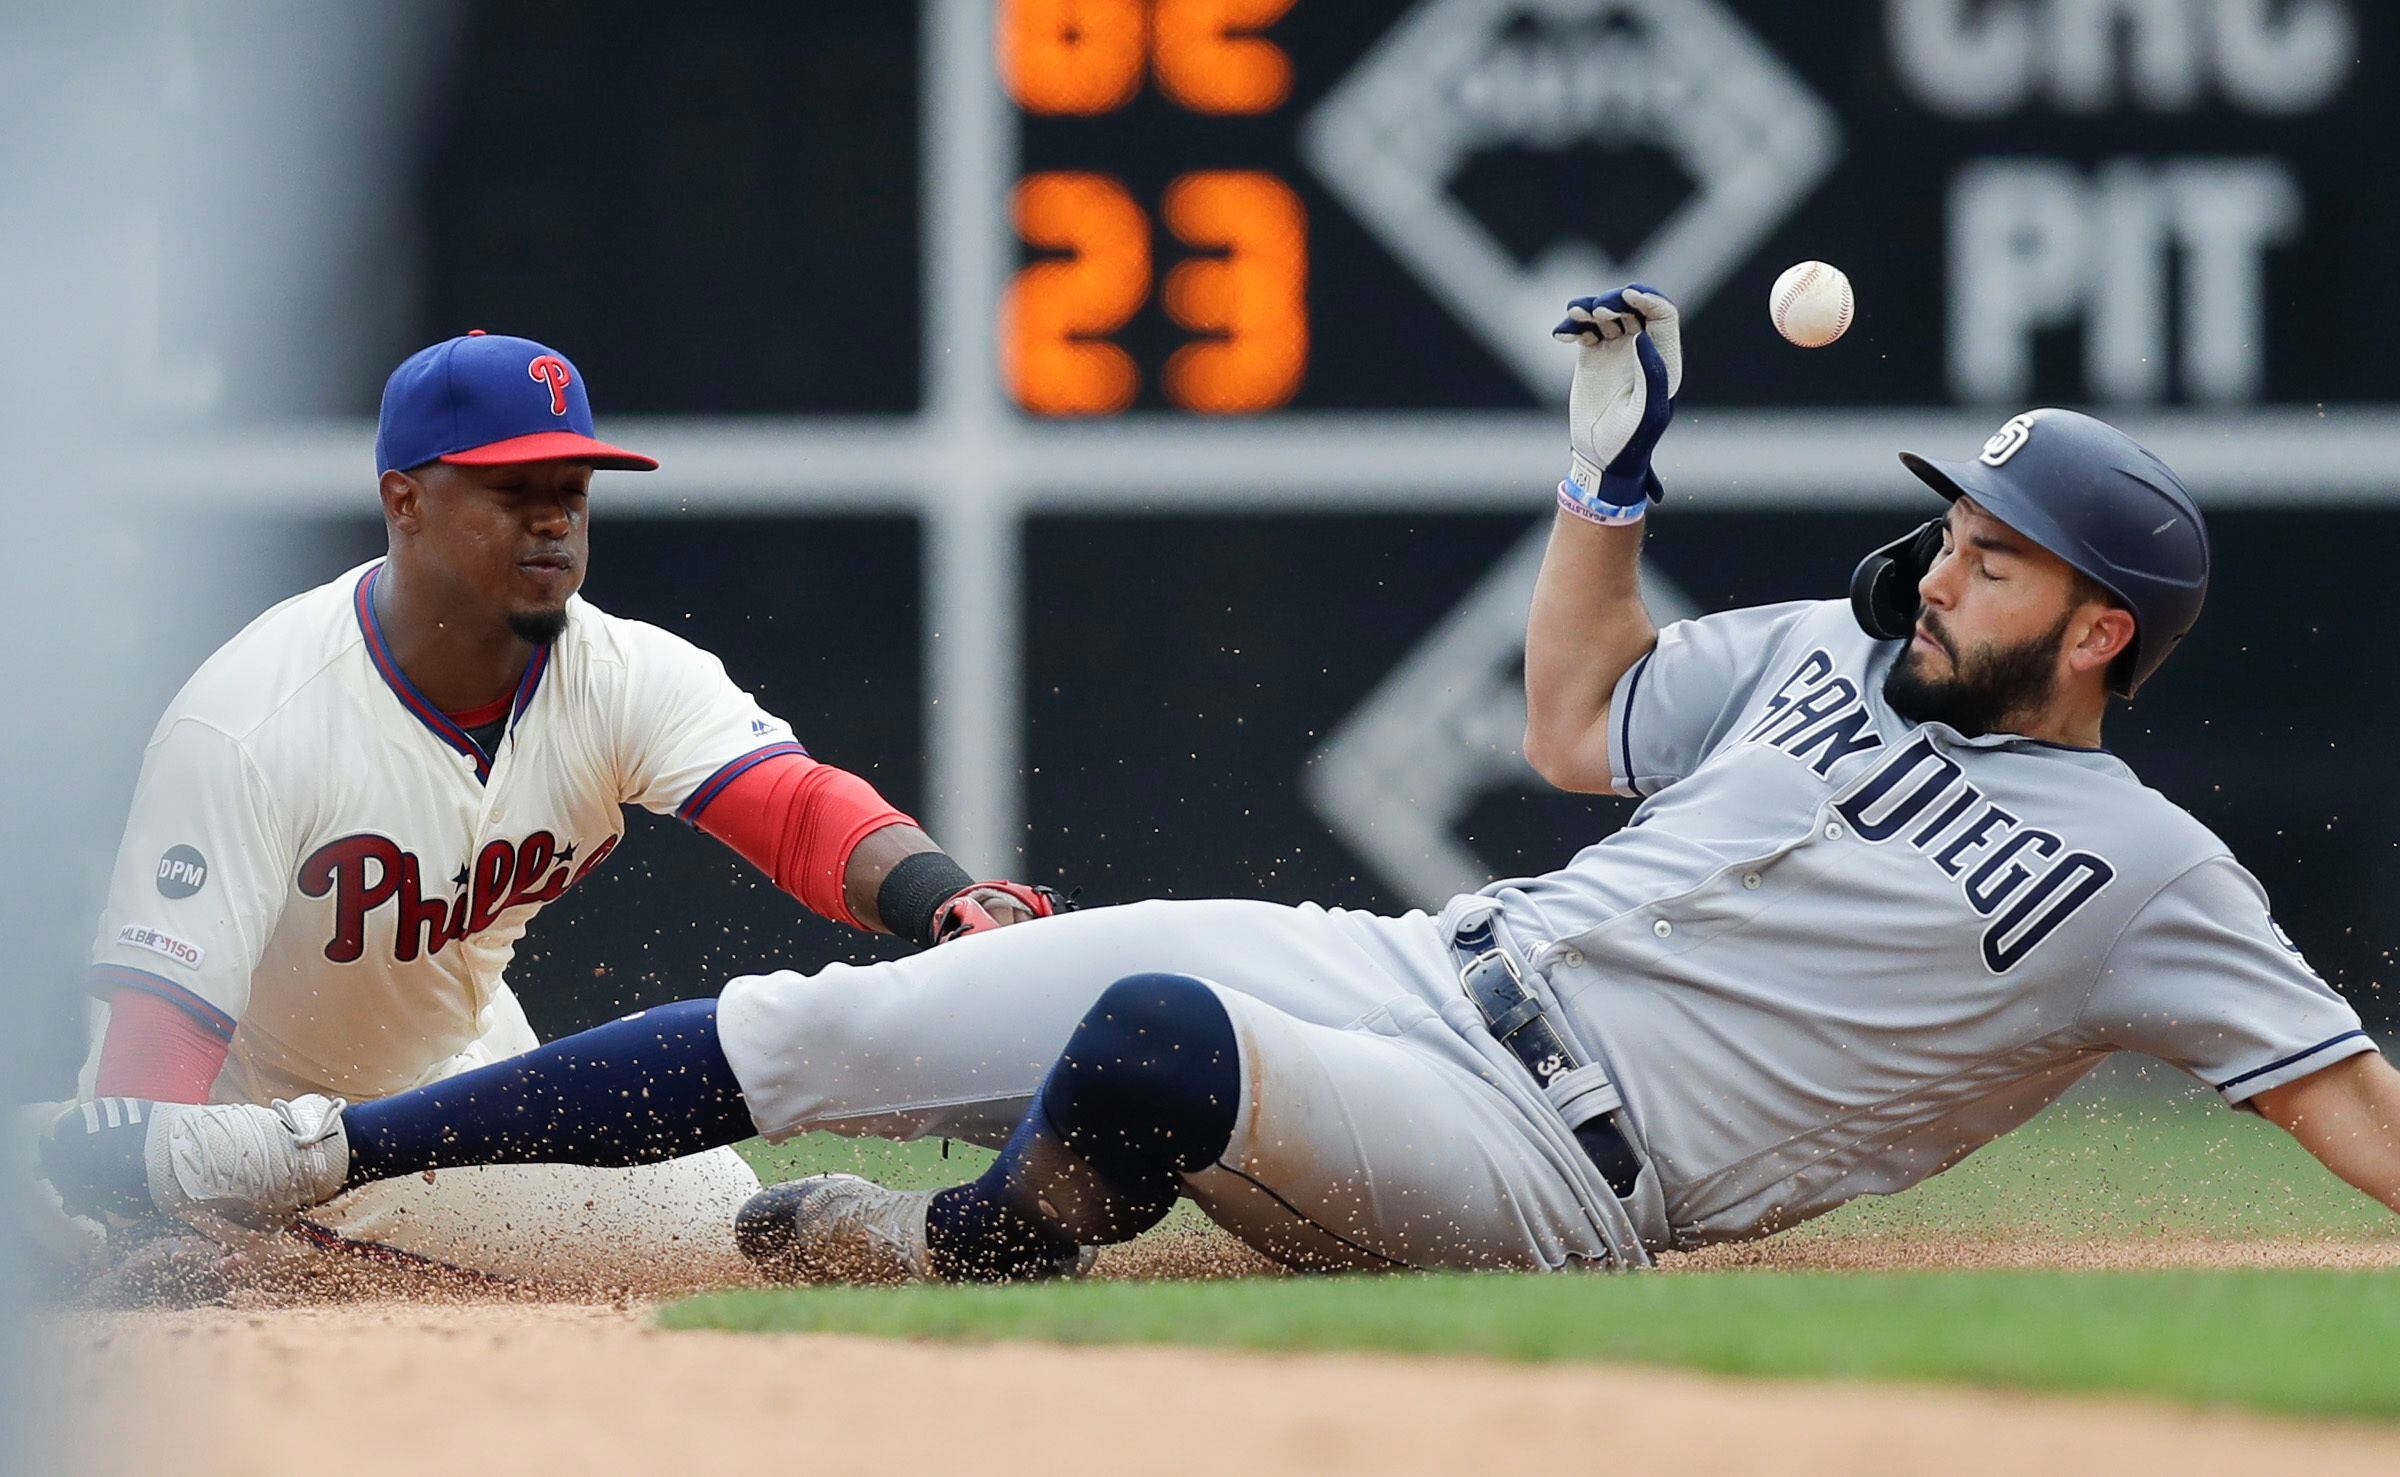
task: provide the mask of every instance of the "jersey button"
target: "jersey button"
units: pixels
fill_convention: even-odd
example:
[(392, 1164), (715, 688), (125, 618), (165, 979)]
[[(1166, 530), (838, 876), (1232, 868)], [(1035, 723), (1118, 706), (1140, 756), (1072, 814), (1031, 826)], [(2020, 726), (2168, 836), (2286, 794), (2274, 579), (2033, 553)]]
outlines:
[(1748, 890), (1757, 890), (1762, 884), (1762, 878), (1760, 873), (1753, 871), (1744, 874), (1742, 878), (1742, 886)]
[(1667, 920), (1662, 918), (1654, 922), (1653, 927), (1654, 935), (1662, 939), (1670, 937), (1673, 932), (1673, 925)]
[(1839, 839), (1842, 834), (1842, 826), (1838, 823), (1830, 823), (1825, 827), (1824, 834), (1826, 839), (1833, 840)]
[(1578, 968), (1584, 965), (1585, 957), (1580, 950), (1570, 949), (1563, 952), (1559, 957), (1561, 963), (1568, 968)]

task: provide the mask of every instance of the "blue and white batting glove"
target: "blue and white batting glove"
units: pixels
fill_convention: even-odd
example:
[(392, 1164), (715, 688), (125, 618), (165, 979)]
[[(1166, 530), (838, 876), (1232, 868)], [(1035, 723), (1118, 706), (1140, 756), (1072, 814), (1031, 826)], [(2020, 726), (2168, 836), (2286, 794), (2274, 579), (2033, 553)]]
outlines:
[(1638, 522), (1663, 493), (1650, 459), (1670, 420), (1682, 375), (1679, 314), (1669, 300), (1639, 283), (1606, 295), (1575, 299), (1553, 336), (1579, 346), (1579, 359), (1570, 394), (1571, 472), (1559, 489), (1560, 506), (1575, 515), (1608, 527)]

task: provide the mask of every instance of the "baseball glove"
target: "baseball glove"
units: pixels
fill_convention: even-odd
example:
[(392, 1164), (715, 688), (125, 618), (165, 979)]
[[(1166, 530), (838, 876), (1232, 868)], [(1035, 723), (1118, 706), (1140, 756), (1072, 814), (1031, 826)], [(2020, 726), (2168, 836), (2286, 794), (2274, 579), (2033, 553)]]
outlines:
[(1073, 900), (1048, 887), (1003, 880), (978, 881), (952, 895), (936, 908), (933, 916), (932, 939), (935, 946), (965, 935), (988, 931), (1004, 925), (994, 909), (1025, 914), (1025, 920), (1052, 916), (1073, 909)]

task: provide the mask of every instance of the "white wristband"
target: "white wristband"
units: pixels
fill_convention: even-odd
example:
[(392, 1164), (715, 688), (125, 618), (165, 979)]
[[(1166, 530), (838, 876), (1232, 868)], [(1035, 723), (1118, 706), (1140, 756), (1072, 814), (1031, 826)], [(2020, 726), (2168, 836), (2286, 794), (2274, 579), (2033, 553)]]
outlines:
[(1556, 499), (1563, 510), (1593, 524), (1608, 527), (1619, 527), (1641, 522), (1646, 516), (1650, 502), (1645, 496), (1628, 507), (1604, 502), (1584, 492), (1571, 480), (1561, 480)]

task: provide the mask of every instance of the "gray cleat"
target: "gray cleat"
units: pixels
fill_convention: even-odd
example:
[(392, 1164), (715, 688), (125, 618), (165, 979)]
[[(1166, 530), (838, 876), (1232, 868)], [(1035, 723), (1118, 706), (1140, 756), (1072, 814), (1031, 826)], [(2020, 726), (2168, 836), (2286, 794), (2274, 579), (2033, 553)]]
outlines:
[[(740, 1207), (735, 1224), (737, 1246), (751, 1262), (776, 1280), (791, 1282), (841, 1282), (876, 1285), (942, 1280), (930, 1263), (926, 1240), (926, 1216), (934, 1191), (896, 1191), (855, 1175), (832, 1173), (793, 1180), (765, 1188)], [(1079, 1276), (1089, 1268), (1096, 1253), (1080, 1247), (1075, 1254), (1018, 1274), (1014, 1280), (1042, 1280)]]
[(310, 1095), (264, 1107), (244, 1104), (196, 1106), (152, 1104), (144, 1160), (151, 1200), (157, 1209), (232, 1247), (252, 1245), (285, 1229), (300, 1212), (340, 1193), (350, 1164), (341, 1099)]

